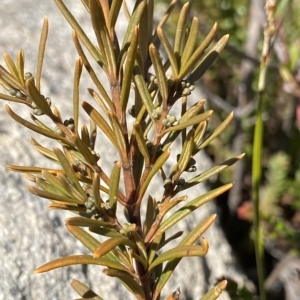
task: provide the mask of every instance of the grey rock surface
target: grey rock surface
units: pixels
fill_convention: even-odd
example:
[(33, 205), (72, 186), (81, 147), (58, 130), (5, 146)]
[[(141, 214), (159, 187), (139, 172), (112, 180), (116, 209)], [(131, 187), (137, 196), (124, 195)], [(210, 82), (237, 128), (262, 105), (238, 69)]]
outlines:
[[(28, 138), (33, 135), (42, 144), (52, 146), (52, 142), (38, 137), (9, 118), (5, 111), (5, 102), (0, 101), (0, 172), (1, 176), (0, 187), (0, 300), (37, 299), (53, 300), (58, 299), (73, 299), (77, 296), (68, 283), (73, 277), (89, 285), (105, 299), (115, 300), (120, 299), (133, 299), (117, 281), (102, 274), (100, 267), (90, 266), (78, 266), (59, 269), (48, 273), (35, 275), (32, 271), (42, 264), (58, 257), (74, 254), (87, 253), (84, 247), (65, 230), (64, 221), (70, 214), (64, 212), (46, 211), (47, 201), (36, 197), (29, 193), (27, 189), (28, 182), (20, 174), (9, 172), (4, 167), (8, 164), (42, 166), (47, 166), (48, 162), (32, 149)], [(77, 56), (71, 38), (71, 29), (60, 13), (53, 1), (21, 0), (2, 0), (0, 7), (0, 55), (7, 51), (15, 59), (18, 49), (24, 49), (26, 61), (26, 70), (35, 74), (37, 52), (43, 17), (48, 15), (50, 23), (50, 30), (43, 73), (42, 88), (44, 95), (51, 97), (52, 101), (62, 112), (65, 119), (71, 117), (72, 81), (75, 60)], [(179, 285), (183, 293), (182, 298), (197, 299), (220, 277), (229, 276), (241, 283), (246, 279), (238, 268), (230, 247), (216, 221), (205, 235), (210, 245), (209, 253), (205, 258), (187, 259), (182, 261), (170, 281), (163, 294), (165, 297)], [(187, 219), (177, 230), (188, 231), (205, 218), (216, 211), (215, 204), (209, 203)], [(64, 1), (90, 34), (88, 16), (80, 1)], [(116, 160), (117, 156), (112, 159), (113, 154), (107, 152), (105, 143), (98, 141), (97, 149), (105, 168), (110, 169), (109, 161)], [(82, 84), (81, 99), (91, 101), (85, 89), (93, 86), (84, 73)], [(13, 109), (28, 119), (29, 110), (13, 103), (9, 103)], [(211, 163), (202, 153), (199, 159), (198, 168), (206, 169)], [(204, 185), (188, 193), (190, 199), (207, 191)], [(126, 28), (126, 21), (122, 20), (119, 26), (122, 34)], [(220, 299), (229, 299), (225, 292)], [(83, 122), (88, 119), (83, 115)]]

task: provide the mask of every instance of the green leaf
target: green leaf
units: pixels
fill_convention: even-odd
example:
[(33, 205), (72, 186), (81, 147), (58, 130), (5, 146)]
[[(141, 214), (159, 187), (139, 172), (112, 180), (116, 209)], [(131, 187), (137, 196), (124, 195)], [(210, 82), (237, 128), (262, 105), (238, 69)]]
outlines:
[(101, 130), (108, 138), (117, 149), (117, 143), (115, 139), (115, 135), (113, 131), (109, 125), (107, 123), (104, 118), (100, 115), (98, 111), (88, 103), (84, 101), (82, 103), (83, 110), (84, 109), (91, 118), (97, 125)]
[(183, 66), (186, 64), (194, 53), (197, 41), (199, 29), (199, 22), (198, 18), (194, 17), (191, 25), (189, 34), (188, 39), (185, 46), (181, 57), (181, 61), (180, 65)]
[(90, 234), (81, 228), (80, 227), (67, 224), (66, 223), (66, 227), (70, 233), (74, 236), (88, 249), (92, 252), (94, 252), (101, 243)]
[(156, 79), (157, 77), (157, 82), (162, 99), (163, 107), (164, 110), (167, 110), (168, 104), (167, 102), (169, 94), (168, 87), (168, 83), (164, 68), (158, 51), (155, 45), (151, 44), (149, 47), (149, 54), (155, 71)]
[(94, 256), (86, 255), (71, 255), (73, 256), (69, 256), (61, 258), (56, 259), (43, 265), (35, 270), (34, 273), (41, 273), (50, 271), (59, 268), (74, 265), (101, 265), (110, 268), (127, 272), (128, 270), (126, 267), (119, 263), (115, 261), (105, 257), (97, 258), (92, 257)]
[(134, 132), (138, 145), (139, 149), (145, 160), (145, 163), (148, 165), (150, 161), (150, 157), (146, 143), (146, 138), (145, 140), (144, 135), (141, 127), (139, 122), (135, 122), (137, 123), (134, 123)]
[(143, 197), (154, 175), (158, 173), (159, 169), (161, 169), (161, 168), (169, 157), (170, 155), (170, 149), (165, 150), (156, 161), (148, 175), (141, 187), (139, 192), (138, 199), (139, 199), (137, 203), (141, 203)]
[(136, 231), (132, 231), (132, 234), (140, 256), (143, 262), (145, 262), (147, 268), (147, 263), (148, 257), (146, 248), (143, 240), (141, 236)]
[(136, 64), (134, 67), (133, 71), (134, 79), (135, 84), (140, 95), (142, 101), (146, 108), (149, 115), (150, 116), (152, 116), (152, 113), (154, 109), (153, 101), (150, 95), (143, 75), (141, 69), (140, 71), (140, 67)]
[(225, 280), (223, 280), (214, 287), (207, 292), (204, 296), (199, 299), (200, 300), (215, 300), (221, 295), (222, 291), (226, 289), (227, 283), (227, 281)]
[(178, 74), (178, 65), (175, 54), (164, 32), (162, 28), (158, 26), (157, 30), (157, 34), (166, 52), (168, 58), (170, 62), (172, 69), (172, 78), (173, 80), (177, 78)]
[(126, 152), (127, 154), (126, 148), (126, 144), (125, 140), (120, 123), (119, 123), (118, 119), (114, 113), (110, 112), (108, 112), (108, 116), (111, 122), (113, 133), (114, 131), (114, 137), (116, 142), (117, 148), (119, 152), (121, 157), (126, 159)]
[(78, 53), (82, 60), (83, 64), (85, 67), (90, 77), (99, 91), (107, 105), (110, 107), (110, 110), (113, 110), (114, 108), (113, 104), (105, 89), (99, 80), (95, 72), (89, 62), (82, 48), (75, 32), (74, 30), (73, 33), (73, 40)]
[(25, 57), (24, 59), (24, 54), (23, 50), (19, 50), (18, 53), (17, 62), (17, 66), (19, 78), (19, 80), (22, 86), (25, 86), (24, 75), (24, 63)]
[(122, 53), (126, 52), (124, 50), (127, 46), (127, 45), (132, 39), (132, 35), (134, 32), (134, 28), (139, 25), (143, 12), (147, 4), (145, 1), (141, 1), (135, 9), (133, 13), (130, 17), (129, 23), (124, 37), (123, 42), (121, 49), (121, 53)]
[(43, 198), (69, 203), (73, 203), (82, 204), (82, 201), (75, 198), (70, 198), (56, 194), (41, 190), (33, 186), (28, 186), (28, 189), (31, 193)]
[(215, 129), (212, 134), (205, 139), (201, 144), (196, 147), (198, 148), (194, 150), (197, 152), (198, 152), (202, 149), (206, 147), (209, 143), (221, 134), (227, 127), (233, 118), (233, 113), (230, 113), (226, 119), (216, 128)]
[(122, 1), (117, 0), (113, 0), (111, 5), (110, 8), (108, 21), (109, 19), (110, 23), (111, 24), (109, 24), (111, 28), (115, 28), (115, 26), (120, 10), (122, 5)]
[(78, 127), (79, 111), (79, 87), (80, 79), (82, 71), (82, 65), (83, 63), (81, 58), (78, 58), (76, 61), (74, 74), (73, 91), (73, 117), (74, 121), (75, 131), (76, 133), (78, 131)]
[(206, 48), (209, 46), (213, 39), (216, 33), (217, 29), (217, 24), (214, 24), (214, 25), (211, 30), (205, 38), (204, 40), (199, 47), (195, 50), (193, 55), (190, 58), (187, 63), (183, 66), (181, 66), (180, 73), (178, 76), (178, 81), (182, 80), (194, 67), (198, 62), (202, 56)]
[(134, 31), (132, 34), (132, 40), (131, 40), (129, 48), (127, 52), (126, 60), (124, 68), (124, 73), (122, 82), (121, 95), (120, 94), (121, 108), (124, 113), (125, 111), (128, 103), (131, 86), (132, 79), (133, 69), (135, 62), (138, 44), (139, 31), (137, 26), (136, 28), (135, 26)]
[(145, 220), (143, 226), (143, 232), (144, 236), (146, 236), (154, 221), (157, 214), (157, 205), (156, 200), (149, 195), (148, 197), (146, 215)]
[(73, 288), (79, 295), (83, 297), (82, 299), (102, 300), (103, 300), (101, 297), (94, 292), (86, 285), (77, 280), (73, 279), (71, 282), (71, 284)]
[(90, 0), (90, 11), (92, 22), (93, 27), (101, 53), (103, 54), (102, 58), (105, 63), (105, 69), (108, 74), (115, 74), (116, 70), (116, 59), (115, 54), (114, 47), (110, 38), (104, 14), (102, 7), (97, 0)]
[(108, 269), (104, 269), (103, 272), (108, 276), (113, 277), (117, 277), (128, 290), (139, 300), (143, 300), (145, 299), (145, 295), (143, 290), (141, 286), (133, 279), (133, 277), (128, 274), (128, 273), (116, 270)]
[(64, 170), (68, 179), (73, 185), (77, 190), (80, 194), (81, 193), (84, 198), (86, 197), (86, 193), (83, 189), (77, 178), (75, 173), (67, 158), (59, 148), (53, 148), (53, 150), (60, 163)]
[(58, 164), (59, 164), (59, 161), (53, 151), (40, 145), (35, 139), (31, 137), (30, 140), (30, 141), (33, 146), (37, 151), (48, 159), (52, 160), (53, 161)]
[(229, 159), (218, 165), (213, 167), (208, 170), (203, 172), (189, 180), (185, 183), (184, 189), (186, 189), (196, 185), (206, 180), (215, 175), (220, 173), (222, 171), (235, 163), (244, 157), (245, 154), (242, 154), (238, 156), (237, 157)]
[(110, 177), (111, 183), (109, 189), (109, 206), (112, 211), (113, 211), (113, 213), (114, 217), (116, 213), (118, 196), (120, 179), (121, 168), (121, 164), (118, 160), (118, 162), (116, 162), (112, 170), (111, 176)]
[(115, 225), (105, 221), (101, 220), (97, 220), (88, 218), (80, 217), (74, 217), (66, 219), (66, 224), (68, 225), (85, 227), (96, 226), (108, 228), (113, 228), (117, 227)]
[[(180, 246), (185, 245), (190, 245), (194, 244), (197, 240), (211, 225), (214, 221), (216, 217), (216, 215), (212, 215), (206, 219), (198, 225), (190, 232), (185, 236), (179, 244)], [(153, 299), (158, 299), (156, 298), (161, 292), (161, 291), (173, 273), (175, 269), (181, 260), (181, 258), (177, 258), (167, 262), (157, 282)]]
[(45, 17), (44, 20), (41, 34), (39, 46), (38, 57), (37, 63), (36, 80), (36, 87), (39, 92), (40, 90), (40, 85), (42, 70), (46, 45), (48, 34), (49, 22), (47, 17)]
[(72, 140), (78, 149), (79, 153), (83, 156), (85, 160), (89, 165), (93, 166), (97, 165), (97, 161), (96, 157), (92, 153), (88, 146), (83, 142), (77, 134), (72, 134)]
[(87, 36), (74, 17), (61, 0), (54, 0), (56, 4), (68, 22), (74, 30), (76, 34), (80, 39), (98, 64), (101, 65), (103, 64), (103, 59), (100, 53)]
[(218, 41), (202, 60), (198, 64), (187, 78), (189, 82), (193, 83), (202, 77), (203, 75), (207, 70), (213, 63), (219, 55), (222, 50), (223, 50), (227, 43), (229, 38), (229, 35), (225, 35)]
[(211, 200), (215, 198), (221, 194), (225, 192), (231, 188), (233, 184), (229, 183), (222, 186), (206, 193), (192, 200), (175, 212), (169, 217), (164, 221), (163, 221), (155, 235), (157, 234), (161, 234), (163, 233), (182, 219), (201, 206)]
[(204, 256), (207, 254), (208, 250), (208, 245), (205, 239), (203, 237), (202, 241), (202, 245), (201, 246), (195, 245), (184, 245), (176, 247), (165, 252), (159, 255), (151, 264), (147, 270), (151, 270), (158, 265), (162, 264), (163, 262), (175, 259), (192, 256)]
[(172, 126), (164, 130), (164, 133), (174, 131), (181, 130), (186, 128), (190, 126), (193, 126), (202, 122), (210, 118), (214, 111), (210, 110), (198, 115), (197, 115), (191, 118), (185, 122), (180, 122), (178, 125)]
[(174, 51), (177, 58), (178, 63), (180, 62), (180, 58), (182, 54), (184, 46), (184, 37), (186, 29), (186, 25), (187, 17), (190, 6), (190, 5), (187, 1), (182, 7), (177, 24), (176, 32), (175, 36), (174, 45)]
[[(0, 67), (0, 77), (4, 83), (10, 87), (12, 87), (23, 92), (26, 95), (28, 95), (27, 91), (24, 86), (20, 83), (18, 79), (17, 79), (13, 76), (6, 70), (1, 65)], [(15, 69), (15, 66), (14, 67)]]
[(53, 131), (46, 130), (36, 125), (31, 123), (15, 114), (7, 104), (6, 106), (6, 110), (9, 115), (17, 122), (33, 131), (52, 139), (64, 141), (63, 142), (71, 146), (73, 146), (73, 144), (65, 138), (61, 136), (54, 133), (53, 132)]
[(21, 82), (19, 80), (19, 76), (17, 68), (13, 60), (10, 55), (9, 55), (6, 53), (4, 53), (4, 59), (7, 66), (9, 70), (11, 75), (12, 75), (15, 80), (19, 81), (20, 84)]
[(111, 238), (103, 242), (94, 252), (94, 257), (97, 258), (101, 257), (108, 253), (115, 248), (120, 245), (125, 245), (129, 246), (133, 248), (134, 246), (133, 242), (128, 239), (129, 238), (123, 237), (113, 237), (115, 238)]
[(179, 175), (185, 171), (190, 160), (191, 159), (193, 150), (195, 145), (194, 144), (194, 138), (195, 130), (193, 129), (191, 129), (188, 134), (184, 142), (184, 144), (182, 148), (182, 151), (179, 157), (178, 162), (178, 171)]

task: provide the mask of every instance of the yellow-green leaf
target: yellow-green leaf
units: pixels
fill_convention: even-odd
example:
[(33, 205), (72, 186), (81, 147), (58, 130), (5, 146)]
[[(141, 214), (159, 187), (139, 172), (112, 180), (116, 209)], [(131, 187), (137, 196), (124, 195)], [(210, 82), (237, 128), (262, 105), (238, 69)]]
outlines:
[(151, 264), (147, 270), (151, 270), (156, 266), (163, 263), (163, 262), (175, 259), (191, 256), (205, 256), (207, 253), (208, 249), (208, 245), (205, 239), (203, 237), (202, 241), (202, 245), (201, 246), (195, 245), (184, 245), (176, 247), (165, 252), (159, 255)]

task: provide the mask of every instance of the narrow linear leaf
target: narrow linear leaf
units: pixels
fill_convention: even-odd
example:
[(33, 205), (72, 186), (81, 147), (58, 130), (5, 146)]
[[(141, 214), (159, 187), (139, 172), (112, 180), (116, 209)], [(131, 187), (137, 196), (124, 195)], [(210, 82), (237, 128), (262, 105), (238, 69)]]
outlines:
[(94, 256), (86, 255), (71, 255), (73, 256), (69, 256), (61, 258), (56, 259), (50, 262), (43, 265), (35, 270), (34, 273), (41, 273), (50, 271), (59, 268), (74, 265), (101, 265), (110, 268), (127, 272), (128, 270), (126, 267), (115, 261), (105, 257), (97, 258), (92, 257)]
[(36, 87), (39, 92), (41, 90), (40, 85), (42, 70), (43, 63), (46, 45), (48, 34), (49, 22), (47, 17), (45, 17), (43, 23), (43, 25), (40, 40), (38, 54), (37, 66), (36, 77)]
[(217, 24), (215, 23), (211, 30), (200, 45), (195, 51), (194, 54), (193, 54), (185, 65), (183, 65), (178, 76), (178, 79), (179, 81), (183, 79), (195, 66), (199, 61), (203, 54), (205, 49), (210, 45), (216, 33), (217, 29)]
[(224, 280), (222, 281), (214, 287), (207, 292), (204, 296), (199, 299), (200, 300), (216, 300), (226, 288), (227, 284), (227, 282), (228, 281)]
[(15, 80), (19, 81), (19, 76), (17, 68), (13, 60), (9, 54), (5, 53), (4, 54), (4, 60), (9, 70), (11, 75), (13, 76)]
[(45, 170), (51, 173), (55, 174), (59, 172), (64, 172), (61, 170), (51, 169), (42, 167), (26, 166), (6, 165), (8, 166), (5, 167), (11, 171), (25, 173), (41, 173), (42, 170)]
[(21, 91), (26, 95), (28, 95), (27, 91), (24, 86), (22, 86), (20, 82), (6, 70), (0, 64), (0, 77), (5, 83), (9, 85), (9, 86)]
[(175, 54), (170, 43), (169, 42), (162, 28), (158, 26), (157, 30), (157, 34), (166, 52), (168, 58), (170, 62), (172, 69), (172, 76), (173, 80), (177, 78), (179, 69)]
[(213, 176), (217, 175), (218, 174), (222, 171), (235, 163), (244, 157), (245, 154), (244, 153), (234, 158), (229, 159), (218, 165), (213, 167), (208, 170), (203, 172), (198, 175), (187, 181), (185, 187), (184, 185), (184, 189), (186, 189), (198, 184), (208, 179)]
[(70, 224), (66, 224), (66, 227), (70, 233), (78, 239), (86, 248), (92, 252), (95, 251), (100, 244), (101, 243), (90, 234), (83, 229), (77, 226), (72, 225)]
[[(195, 243), (199, 237), (201, 237), (204, 232), (209, 228), (214, 221), (216, 217), (216, 215), (212, 215), (206, 219), (198, 225), (190, 232), (185, 236), (179, 244), (179, 246), (186, 245), (191, 245)], [(168, 281), (177, 266), (181, 260), (181, 258), (178, 258), (168, 261), (163, 270), (160, 277), (159, 278), (155, 288), (155, 295), (154, 299), (158, 299), (156, 297), (160, 294), (163, 288)]]
[(116, 238), (111, 238), (103, 242), (94, 252), (94, 257), (97, 258), (101, 257), (108, 253), (115, 248), (120, 245), (126, 245), (131, 247), (134, 248), (134, 245), (132, 241), (125, 237), (114, 237)]
[(102, 298), (93, 291), (86, 285), (77, 280), (74, 279), (70, 282), (73, 288), (80, 296), (85, 297), (80, 299), (104, 300)]
[(81, 46), (75, 31), (73, 31), (73, 40), (78, 53), (82, 60), (84, 66), (92, 80), (102, 96), (107, 105), (108, 105), (113, 112), (114, 108), (114, 107), (110, 98), (107, 93), (105, 89), (99, 80), (95, 72), (91, 66)]
[(115, 135), (113, 131), (109, 125), (107, 123), (103, 117), (99, 114), (97, 110), (88, 103), (87, 102), (83, 102), (82, 105), (83, 108), (87, 113), (94, 121), (101, 130), (104, 134), (105, 133), (108, 138), (114, 145), (117, 149), (117, 142), (115, 139)]
[(185, 46), (181, 57), (181, 61), (180, 65), (183, 66), (185, 65), (194, 53), (197, 41), (199, 29), (199, 22), (198, 18), (194, 17), (191, 25), (189, 34), (188, 39)]
[(153, 261), (154, 260), (160, 245), (163, 237), (163, 234), (156, 234), (154, 238), (152, 242), (151, 242), (149, 247), (148, 264), (150, 265)]
[(30, 96), (32, 100), (46, 115), (55, 120), (57, 120), (57, 117), (53, 114), (51, 109), (47, 102), (46, 101), (45, 97), (41, 95), (35, 84), (33, 77), (30, 78), (25, 80), (25, 83), (28, 93)]
[(79, 57), (76, 61), (74, 74), (73, 91), (73, 117), (74, 121), (75, 131), (76, 133), (78, 131), (78, 127), (79, 111), (79, 87), (80, 79), (82, 71), (82, 67), (83, 63), (81, 58)]
[(152, 44), (149, 47), (149, 53), (155, 72), (160, 93), (162, 97), (162, 101), (164, 109), (167, 109), (168, 104), (167, 103), (168, 98), (169, 94), (168, 87), (168, 83), (164, 68), (158, 51), (156, 47)]
[(207, 254), (208, 250), (208, 245), (207, 241), (203, 238), (202, 240), (202, 244), (201, 246), (195, 245), (185, 245), (176, 247), (165, 252), (159, 255), (151, 264), (147, 270), (151, 270), (158, 265), (162, 264), (163, 262), (175, 259), (192, 256), (204, 256)]
[(109, 205), (115, 217), (116, 212), (118, 196), (120, 180), (121, 168), (121, 163), (118, 161), (117, 161), (114, 166), (110, 177), (111, 183), (109, 189)]
[(51, 131), (43, 129), (40, 127), (36, 125), (31, 123), (15, 114), (12, 110), (7, 104), (6, 106), (6, 110), (9, 115), (17, 122), (30, 129), (33, 131), (52, 139), (59, 140), (60, 140), (66, 143), (67, 144), (72, 146), (73, 144), (65, 138), (56, 134)]
[(60, 163), (64, 170), (66, 174), (66, 175), (70, 181), (78, 191), (79, 192), (85, 197), (86, 197), (86, 194), (79, 182), (73, 169), (68, 160), (61, 150), (58, 148), (53, 148), (53, 150)]
[(90, 231), (100, 235), (102, 236), (109, 237), (113, 238), (116, 237), (120, 238), (124, 236), (115, 230), (113, 229), (92, 226), (88, 228)]
[(19, 50), (18, 53), (17, 62), (17, 66), (19, 78), (19, 80), (22, 86), (25, 87), (24, 74), (24, 63), (25, 57), (24, 59), (24, 54), (23, 50)]
[(229, 35), (224, 35), (208, 53), (199, 63), (193, 70), (189, 76), (187, 78), (188, 81), (192, 83), (196, 82), (199, 78), (200, 79), (203, 75), (210, 67), (219, 55), (226, 45), (229, 39)]
[(195, 130), (193, 129), (191, 129), (188, 134), (184, 142), (181, 153), (178, 160), (178, 170), (179, 174), (180, 174), (185, 171), (190, 160), (191, 159), (193, 150), (195, 145), (194, 144), (194, 138)]
[(104, 203), (100, 195), (100, 178), (99, 174), (95, 173), (94, 172), (92, 184), (92, 188), (93, 196), (95, 201), (95, 205), (98, 210), (103, 213), (102, 203), (103, 205)]
[(154, 109), (154, 107), (152, 99), (150, 95), (143, 76), (141, 71), (138, 65), (135, 65), (133, 71), (134, 76), (134, 80), (142, 101), (146, 108), (149, 115), (151, 116)]
[(113, 133), (114, 131), (114, 137), (116, 142), (117, 148), (122, 158), (126, 155), (126, 145), (125, 138), (123, 134), (122, 129), (117, 117), (114, 113), (110, 112), (108, 112), (108, 116), (111, 122)]
[(179, 231), (177, 232), (166, 239), (163, 240), (160, 245), (159, 249), (163, 248), (166, 245), (173, 240), (174, 240), (182, 236), (184, 232), (183, 231)]
[(139, 256), (141, 257), (144, 262), (146, 262), (146, 266), (147, 268), (147, 263), (148, 257), (146, 248), (143, 240), (141, 236), (136, 231), (132, 231), (132, 234), (136, 245), (139, 252)]
[(128, 43), (132, 40), (132, 35), (134, 31), (134, 28), (139, 25), (143, 12), (147, 4), (146, 2), (142, 1), (141, 1), (136, 8), (133, 13), (130, 17), (128, 26), (124, 37), (123, 42), (121, 49), (121, 53), (124, 53), (124, 49), (126, 48)]
[(59, 161), (54, 153), (54, 152), (49, 149), (45, 147), (44, 147), (38, 143), (35, 139), (31, 137), (30, 140), (31, 143), (36, 150), (41, 154), (47, 158), (59, 164)]
[[(202, 122), (196, 127), (195, 132), (195, 137), (194, 139), (195, 145), (199, 145), (201, 142), (203, 138), (207, 128), (208, 122), (209, 121), (205, 121), (203, 122)], [(198, 152), (198, 150), (196, 147), (193, 152), (193, 156), (194, 155)]]
[(92, 153), (88, 146), (83, 142), (77, 134), (72, 134), (72, 140), (78, 149), (81, 154), (82, 154), (86, 161), (86, 162), (92, 166), (93, 166), (97, 165), (97, 161), (95, 157)]
[(170, 155), (170, 149), (165, 150), (156, 161), (148, 175), (141, 188), (139, 192), (138, 201), (139, 204), (141, 202), (144, 195), (154, 175), (158, 173), (158, 172), (169, 157)]
[(128, 274), (128, 273), (116, 270), (108, 269), (104, 269), (103, 272), (108, 276), (113, 277), (117, 277), (122, 283), (138, 300), (142, 300), (145, 299), (145, 295), (143, 290), (141, 286), (133, 279), (133, 277)]
[(42, 170), (42, 174), (47, 181), (65, 195), (71, 198), (73, 197), (72, 192), (70, 189), (69, 184), (67, 186), (66, 183), (58, 178), (58, 176), (54, 176), (54, 175), (44, 170), (43, 172)]
[(174, 131), (181, 130), (186, 128), (190, 126), (193, 126), (209, 119), (213, 113), (212, 109), (201, 114), (191, 118), (185, 122), (181, 122), (177, 125), (170, 127), (164, 130), (164, 133)]
[(148, 164), (149, 164), (150, 160), (150, 157), (146, 143), (146, 139), (144, 137), (143, 132), (142, 130), (139, 122), (136, 122), (134, 125), (134, 132), (138, 145), (138, 147), (145, 160), (145, 163)]
[(213, 140), (221, 134), (227, 127), (233, 118), (233, 113), (234, 112), (230, 113), (226, 119), (216, 128), (215, 129), (212, 134), (208, 137), (197, 147), (197, 151), (199, 151), (204, 148)]
[(98, 220), (82, 217), (74, 217), (70, 218), (67, 218), (66, 220), (66, 224), (68, 225), (85, 227), (96, 226), (108, 228), (115, 228), (115, 225), (108, 222), (102, 220)]
[(146, 215), (145, 220), (143, 226), (143, 235), (146, 236), (148, 232), (151, 227), (154, 220), (157, 214), (156, 209), (157, 209), (157, 205), (156, 200), (149, 195), (148, 197)]
[(92, 56), (99, 65), (103, 65), (103, 59), (100, 53), (87, 36), (74, 17), (64, 4), (62, 0), (54, 0), (56, 4), (68, 22), (74, 30), (79, 38), (81, 40)]
[(204, 204), (230, 189), (232, 185), (234, 184), (230, 183), (222, 186), (206, 193), (192, 200), (185, 205), (174, 213), (164, 221), (162, 223), (159, 228), (157, 232), (157, 234), (161, 234), (174, 225), (179, 221)]
[[(71, 199), (73, 198), (71, 198), (66, 196), (66, 195), (44, 179), (36, 176), (34, 181), (33, 179), (33, 183), (34, 182), (43, 190), (50, 193), (64, 197)], [(74, 205), (73, 201), (67, 201), (65, 202), (70, 202), (65, 204), (70, 204)], [(56, 201), (51, 201), (56, 203), (58, 202)], [(54, 200), (56, 199), (51, 199)]]
[(131, 85), (132, 79), (133, 69), (136, 57), (138, 42), (139, 32), (138, 27), (134, 27), (134, 31), (132, 34), (132, 40), (131, 40), (129, 48), (127, 52), (126, 61), (124, 69), (124, 74), (122, 84), (120, 99), (121, 103), (121, 108), (124, 113), (125, 111), (128, 103)]
[(22, 99), (17, 97), (15, 97), (8, 95), (0, 93), (0, 99), (9, 101), (14, 102), (15, 102), (27, 105), (28, 106), (30, 106), (30, 102), (27, 100)]
[(113, 0), (111, 5), (109, 13), (109, 17), (108, 19), (110, 22), (110, 28), (114, 28), (120, 11), (122, 5), (122, 1), (117, 0)]
[(180, 62), (180, 58), (182, 54), (184, 41), (184, 36), (186, 25), (187, 17), (190, 5), (189, 3), (185, 3), (182, 7), (179, 17), (177, 25), (174, 43), (174, 50), (175, 54), (177, 57), (177, 61)]
[(44, 191), (33, 186), (28, 186), (28, 189), (31, 193), (43, 198), (59, 201), (67, 203), (73, 203), (82, 204), (82, 201), (78, 200), (74, 198), (69, 198), (65, 196), (61, 196), (57, 194), (46, 192), (48, 191)]

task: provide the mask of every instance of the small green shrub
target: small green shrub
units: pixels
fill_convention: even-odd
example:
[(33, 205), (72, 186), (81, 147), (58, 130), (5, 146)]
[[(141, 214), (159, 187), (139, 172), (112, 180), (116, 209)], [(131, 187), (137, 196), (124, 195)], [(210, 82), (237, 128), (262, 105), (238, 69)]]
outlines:
[[(9, 165), (8, 169), (24, 173), (33, 184), (28, 187), (33, 194), (50, 200), (49, 208), (67, 210), (78, 215), (66, 220), (66, 228), (91, 251), (91, 255), (74, 255), (56, 259), (36, 269), (36, 274), (62, 267), (77, 264), (93, 264), (103, 266), (105, 275), (116, 277), (139, 300), (159, 299), (162, 290), (181, 259), (187, 256), (204, 256), (208, 250), (208, 242), (203, 238), (200, 245), (194, 245), (198, 239), (214, 221), (215, 216), (210, 216), (183, 237), (176, 247), (157, 254), (169, 241), (179, 238), (183, 233), (179, 232), (172, 236), (166, 237), (168, 230), (202, 205), (231, 188), (231, 182), (188, 201), (186, 196), (178, 196), (178, 193), (193, 187), (225, 169), (240, 159), (241, 155), (185, 180), (186, 174), (196, 172), (196, 162), (193, 157), (213, 140), (225, 129), (232, 118), (232, 113), (209, 136), (205, 135), (207, 124), (213, 112), (204, 110), (204, 99), (188, 105), (188, 99), (194, 89), (194, 85), (215, 60), (228, 41), (228, 35), (224, 36), (206, 52), (213, 40), (217, 29), (216, 24), (201, 44), (196, 45), (199, 23), (197, 17), (188, 25), (187, 16), (190, 6), (187, 2), (180, 13), (173, 47), (166, 36), (163, 27), (175, 5), (173, 0), (158, 26), (154, 25), (154, 0), (136, 1), (132, 12), (128, 14), (128, 27), (122, 42), (117, 37), (115, 28), (123, 1), (93, 0), (81, 0), (90, 17), (97, 42), (95, 46), (61, 0), (54, 0), (73, 30), (73, 38), (79, 57), (75, 63), (72, 118), (64, 118), (56, 107), (52, 107), (51, 100), (41, 94), (40, 80), (49, 22), (45, 18), (40, 43), (37, 71), (35, 77), (30, 73), (24, 73), (24, 52), (19, 50), (16, 64), (8, 54), (4, 56), (7, 68), (0, 66), (0, 82), (10, 95), (0, 94), (1, 99), (21, 104), (31, 108), (30, 121), (23, 119), (7, 105), (6, 111), (15, 121), (37, 133), (57, 141), (59, 147), (49, 149), (31, 139), (34, 148), (45, 157), (60, 167), (54, 168)], [(79, 83), (83, 66), (97, 88), (88, 90), (96, 104), (80, 103), (90, 118), (90, 125), (79, 128)], [(110, 161), (111, 171), (108, 175), (101, 167), (101, 157), (96, 150), (96, 141), (98, 137), (106, 139), (119, 155), (119, 161)], [(83, 299), (103, 299), (82, 283), (73, 279), (72, 286)], [(86, 49), (99, 67), (105, 72), (111, 91), (105, 89), (89, 61), (82, 46)], [(160, 174), (163, 193), (158, 200), (147, 194), (152, 179), (156, 174)], [(165, 167), (171, 155), (171, 150), (177, 140), (182, 140), (176, 151), (180, 153), (170, 172)], [(216, 299), (226, 286), (226, 281), (222, 281), (201, 299)], [(181, 114), (177, 121), (172, 110), (176, 102), (181, 102)], [(122, 224), (117, 206), (123, 207), (127, 222)], [(158, 44), (162, 46), (167, 58), (162, 60)], [(102, 236), (106, 239), (102, 243), (88, 232)], [(167, 299), (179, 299), (179, 289)], [(142, 202), (146, 202), (146, 214), (140, 212)], [(133, 126), (128, 125), (129, 114), (135, 119)], [(130, 95), (135, 104), (128, 108)], [(166, 217), (166, 213), (177, 207), (172, 214)], [(123, 180), (124, 191), (119, 187)], [(54, 124), (48, 127), (49, 120)], [(152, 67), (154, 74), (148, 72)]]

